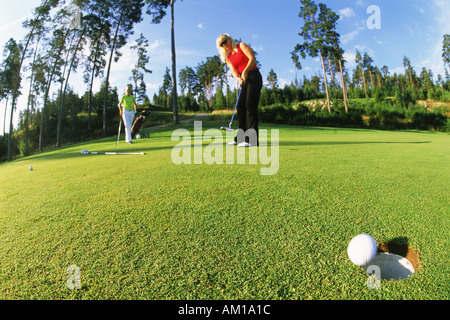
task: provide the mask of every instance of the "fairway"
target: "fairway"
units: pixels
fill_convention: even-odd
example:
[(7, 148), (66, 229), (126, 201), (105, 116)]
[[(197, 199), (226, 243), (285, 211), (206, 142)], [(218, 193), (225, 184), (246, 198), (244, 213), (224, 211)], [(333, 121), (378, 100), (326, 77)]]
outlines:
[[(150, 131), (150, 139), (135, 140), (131, 146), (122, 142), (115, 147), (117, 137), (69, 146), (0, 165), (1, 186), (0, 201), (0, 299), (266, 299), (270, 300), (327, 299), (450, 299), (449, 281), (450, 135), (442, 133), (411, 131), (394, 132), (357, 129), (281, 126), (261, 124), (260, 129), (279, 129), (279, 171), (273, 175), (260, 175), (261, 164), (173, 164), (170, 153), (178, 143), (170, 140), (174, 128), (163, 128)], [(420, 258), (420, 266), (409, 280), (382, 281), (380, 289), (369, 289), (366, 284), (368, 276), (362, 268), (352, 264), (347, 255), (347, 245), (354, 235), (368, 233), (379, 243), (399, 239), (411, 246)], [(69, 266), (78, 266), (82, 288), (73, 290), (67, 287)], [(143, 155), (81, 155), (82, 150), (105, 152), (147, 153)], [(219, 128), (222, 123), (205, 121), (202, 129)], [(194, 124), (183, 126), (192, 132)]]

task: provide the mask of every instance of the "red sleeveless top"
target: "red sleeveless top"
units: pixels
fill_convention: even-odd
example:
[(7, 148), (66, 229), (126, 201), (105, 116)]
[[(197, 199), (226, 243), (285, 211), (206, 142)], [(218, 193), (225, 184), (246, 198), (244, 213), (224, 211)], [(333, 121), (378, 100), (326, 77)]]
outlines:
[[(240, 74), (244, 71), (248, 64), (249, 60), (249, 59), (242, 50), (240, 46), (240, 44), (237, 45), (238, 49), (238, 52), (232, 51), (228, 56), (228, 58), (232, 66), (237, 69)], [(255, 70), (258, 69), (257, 65), (255, 64), (249, 71)]]

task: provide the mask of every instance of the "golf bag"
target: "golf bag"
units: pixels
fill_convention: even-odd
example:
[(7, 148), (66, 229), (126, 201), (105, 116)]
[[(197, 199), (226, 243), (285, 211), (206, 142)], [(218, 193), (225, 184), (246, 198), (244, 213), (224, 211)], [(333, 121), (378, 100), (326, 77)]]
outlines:
[[(137, 134), (139, 133), (142, 126), (145, 122), (148, 117), (149, 117), (151, 112), (149, 108), (148, 110), (144, 110), (140, 113), (142, 114), (138, 116), (133, 123), (131, 130), (131, 134), (133, 139), (135, 139)], [(148, 134), (144, 133), (141, 132), (140, 134), (142, 138), (148, 138), (149, 136)]]

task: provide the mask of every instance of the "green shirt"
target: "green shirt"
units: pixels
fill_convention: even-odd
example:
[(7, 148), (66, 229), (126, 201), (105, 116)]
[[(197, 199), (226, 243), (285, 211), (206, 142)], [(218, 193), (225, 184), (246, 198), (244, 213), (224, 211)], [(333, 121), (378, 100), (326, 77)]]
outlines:
[(135, 97), (131, 95), (124, 95), (122, 98), (120, 103), (123, 105), (123, 109), (125, 110), (132, 111), (134, 110), (134, 105), (136, 102)]

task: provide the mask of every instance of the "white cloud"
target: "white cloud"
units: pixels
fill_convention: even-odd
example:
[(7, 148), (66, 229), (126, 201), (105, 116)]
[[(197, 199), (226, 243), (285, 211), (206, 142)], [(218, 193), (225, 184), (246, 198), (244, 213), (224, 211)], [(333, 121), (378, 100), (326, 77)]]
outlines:
[[(152, 83), (146, 82), (146, 87), (147, 91), (155, 92), (161, 87), (161, 83)], [(149, 98), (152, 99), (152, 97)]]
[(450, 15), (450, 7), (448, 4), (448, 0), (433, 0), (431, 8), (434, 13), (434, 19), (436, 23), (435, 29), (436, 31), (434, 35), (436, 39), (432, 41), (436, 43), (430, 50), (430, 58), (422, 62), (424, 64), (420, 67), (424, 67), (433, 71), (436, 78), (438, 74), (445, 75), (445, 70), (442, 57), (442, 52), (443, 34), (450, 34), (450, 19), (448, 18)]
[(341, 41), (343, 44), (347, 44), (351, 41), (358, 35), (360, 31), (358, 30), (356, 30), (354, 31), (341, 36)]
[(264, 50), (264, 45), (260, 44), (258, 45), (253, 46), (253, 50), (257, 52), (265, 51)]
[(346, 62), (346, 67), (352, 69), (356, 66), (356, 61), (355, 63), (356, 57), (356, 52), (346, 51), (344, 54), (344, 58)]
[(281, 78), (279, 78), (278, 81), (278, 87), (280, 88), (284, 88), (286, 86), (290, 85), (292, 82), (292, 80)]
[(357, 29), (353, 31), (341, 36), (341, 41), (343, 44), (347, 44), (353, 40), (360, 32), (366, 30), (366, 21), (364, 20), (360, 20), (355, 24), (356, 28)]
[(355, 13), (353, 9), (351, 8), (345, 8), (338, 11), (338, 12), (341, 18), (347, 18), (355, 16)]
[(440, 42), (439, 41), (431, 53), (431, 57), (420, 62), (419, 61), (418, 67), (420, 67), (420, 70), (417, 70), (419, 74), (421, 72), (423, 67), (424, 67), (428, 70), (432, 70), (434, 78), (437, 79), (437, 75), (439, 74), (443, 76), (445, 73), (445, 69), (442, 57), (442, 43)]
[(404, 74), (405, 72), (405, 68), (403, 67), (396, 67), (396, 68), (389, 70), (391, 75), (394, 75), (394, 73), (399, 74)]
[(203, 23), (200, 23), (196, 26), (200, 29), (204, 29), (204, 27)]
[(368, 55), (372, 57), (375, 56), (375, 52), (371, 49), (365, 46), (357, 45), (354, 47), (356, 51), (357, 49), (361, 54), (368, 53)]
[(149, 50), (152, 51), (153, 51), (165, 44), (164, 41), (165, 40), (157, 40), (155, 41), (150, 43), (149, 46)]

